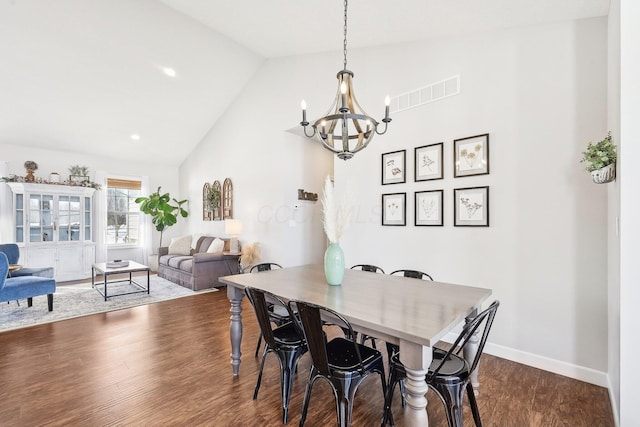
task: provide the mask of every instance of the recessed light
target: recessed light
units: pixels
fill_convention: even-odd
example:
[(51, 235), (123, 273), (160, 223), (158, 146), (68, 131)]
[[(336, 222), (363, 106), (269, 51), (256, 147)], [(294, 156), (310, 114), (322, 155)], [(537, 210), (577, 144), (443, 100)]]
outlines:
[(140, 135), (138, 134), (133, 134), (129, 137), (131, 137), (131, 139), (137, 141), (141, 139)]
[(168, 67), (162, 67), (162, 70), (164, 74), (170, 77), (176, 77), (177, 75), (176, 71), (172, 68)]

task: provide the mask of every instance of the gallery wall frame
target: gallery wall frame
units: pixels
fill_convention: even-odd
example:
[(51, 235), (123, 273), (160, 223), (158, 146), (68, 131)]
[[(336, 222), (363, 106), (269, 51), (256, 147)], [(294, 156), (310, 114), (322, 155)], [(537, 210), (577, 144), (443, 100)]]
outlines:
[(381, 157), (382, 175), (382, 185), (405, 183), (406, 181), (406, 150), (400, 150), (392, 152), (383, 153)]
[(441, 141), (440, 143), (432, 144), (414, 148), (414, 179), (416, 182), (443, 179), (443, 144)]
[(454, 178), (479, 175), (489, 174), (489, 134), (483, 134), (454, 140), (454, 148), (453, 152), (454, 160)]
[(415, 206), (414, 221), (415, 226), (443, 226), (443, 196), (444, 190), (438, 190), (420, 191), (414, 193)]
[(454, 226), (481, 227), (489, 227), (489, 186), (483, 186), (479, 187), (457, 188), (453, 189), (454, 201)]
[(406, 193), (388, 193), (386, 194), (382, 194), (382, 226), (406, 226)]

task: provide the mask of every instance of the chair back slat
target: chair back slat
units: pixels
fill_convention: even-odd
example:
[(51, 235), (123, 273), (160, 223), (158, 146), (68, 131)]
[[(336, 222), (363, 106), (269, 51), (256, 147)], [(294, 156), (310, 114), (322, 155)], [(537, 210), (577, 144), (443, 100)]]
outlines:
[[(283, 306), (289, 312), (289, 307), (277, 296), (269, 292), (250, 287), (246, 287), (245, 292), (254, 309), (259, 326), (263, 336), (268, 345), (275, 349), (276, 345), (273, 333), (268, 306), (267, 299), (272, 303)], [(290, 311), (289, 313), (290, 317), (292, 317)]]
[(384, 270), (381, 268), (377, 266), (368, 264), (358, 264), (353, 266), (352, 265), (351, 269), (359, 269), (363, 271), (378, 273), (385, 274)]
[(482, 328), (482, 333), (478, 343), (476, 354), (470, 366), (470, 372), (473, 372), (477, 366), (480, 359), (490, 331), (492, 326), (493, 321), (500, 303), (496, 300), (486, 309), (471, 320), (466, 323), (461, 332), (436, 368), (427, 375), (431, 377), (435, 377), (451, 354), (459, 355), (463, 351), (465, 346), (474, 335)]
[(401, 275), (408, 278), (424, 279), (426, 280), (427, 279), (433, 281), (433, 278), (428, 274), (421, 271), (408, 269), (401, 269), (399, 270), (394, 271), (389, 275)]
[(271, 270), (275, 267), (280, 269), (282, 268), (280, 264), (274, 263), (262, 263), (252, 266), (249, 272), (251, 273), (256, 272), (270, 271)]
[(358, 362), (358, 370), (364, 373), (364, 367), (358, 346), (355, 333), (349, 321), (339, 313), (326, 307), (321, 306), (306, 302), (298, 301), (290, 301), (290, 310), (293, 311), (293, 304), (297, 311), (312, 359), (312, 361), (320, 373), (324, 375), (330, 375), (326, 343), (326, 335), (323, 330), (323, 312), (327, 319), (331, 319), (331, 324), (340, 327), (345, 333), (347, 339), (351, 340)]

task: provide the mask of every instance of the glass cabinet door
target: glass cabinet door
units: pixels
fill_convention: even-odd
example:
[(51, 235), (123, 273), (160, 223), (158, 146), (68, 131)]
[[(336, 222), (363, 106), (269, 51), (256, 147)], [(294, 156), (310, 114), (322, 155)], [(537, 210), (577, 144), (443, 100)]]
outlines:
[(66, 196), (60, 195), (58, 198), (58, 242), (71, 241), (76, 241), (80, 240), (80, 227), (81, 211), (80, 196)]
[(15, 197), (16, 203), (15, 217), (16, 231), (15, 229), (16, 237), (16, 243), (24, 243), (24, 220), (25, 216), (24, 211), (24, 194), (16, 194), (16, 199)]
[(84, 208), (84, 240), (92, 240), (91, 231), (92, 222), (91, 219), (91, 197), (85, 197), (84, 200), (85, 205)]
[(29, 196), (29, 242), (40, 242), (53, 241), (54, 237), (53, 195), (31, 194)]

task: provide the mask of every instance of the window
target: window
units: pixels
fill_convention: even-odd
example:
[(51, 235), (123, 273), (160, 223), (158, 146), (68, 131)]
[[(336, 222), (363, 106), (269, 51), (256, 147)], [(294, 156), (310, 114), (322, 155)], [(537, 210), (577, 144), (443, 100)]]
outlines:
[(109, 245), (120, 245), (124, 244), (133, 245), (138, 245), (140, 242), (141, 213), (135, 199), (141, 195), (141, 182), (132, 180), (114, 179), (109, 178), (107, 181), (107, 226), (106, 243)]

